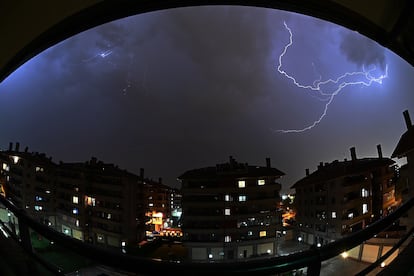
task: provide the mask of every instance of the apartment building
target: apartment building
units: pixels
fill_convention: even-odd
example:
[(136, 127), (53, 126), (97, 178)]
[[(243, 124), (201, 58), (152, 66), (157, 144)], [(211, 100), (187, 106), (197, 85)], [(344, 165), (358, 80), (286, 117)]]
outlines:
[(3, 177), (5, 194), (19, 207), (23, 209), (30, 215), (37, 218), (41, 222), (51, 226), (55, 220), (54, 206), (56, 201), (54, 188), (55, 182), (55, 177), (56, 165), (52, 162), (50, 157), (40, 153), (29, 153), (27, 146), (24, 151), (20, 151), (20, 146), (17, 142), (14, 148), (11, 142), (8, 150), (1, 153), (1, 158), (2, 162), (1, 173)]
[[(397, 187), (398, 194), (400, 197), (403, 203), (410, 199), (414, 197), (414, 127), (412, 124), (408, 110), (405, 110), (403, 113), (407, 130), (402, 134), (391, 156), (393, 158), (397, 158), (399, 159), (406, 158), (406, 164), (402, 166), (399, 170), (400, 175)], [(414, 219), (414, 210), (410, 209), (407, 215), (409, 216), (401, 218), (401, 222), (406, 225), (409, 229), (414, 226), (413, 217)]]
[(298, 239), (310, 244), (323, 245), (350, 233), (360, 230), (372, 222), (380, 218), (398, 206), (399, 202), (395, 201), (395, 172), (394, 161), (382, 156), (381, 146), (377, 145), (378, 157), (357, 159), (355, 148), (351, 148), (351, 160), (338, 161), (336, 160), (330, 163), (320, 163), (316, 171), (310, 174), (307, 168), (305, 177), (298, 181), (292, 186), (296, 191), (295, 205), (297, 210), (296, 217), (298, 229)]
[(351, 160), (340, 161), (336, 160), (330, 163), (320, 163), (315, 172), (311, 173), (306, 169), (306, 176), (298, 181), (292, 186), (296, 191), (295, 205), (297, 210), (296, 219), (298, 230), (298, 240), (320, 246), (340, 238), (345, 235), (362, 229), (372, 222), (380, 218), (398, 206), (399, 202), (395, 201), (395, 172), (394, 161), (382, 156), (381, 146), (377, 145), (378, 157), (372, 158), (357, 158), (355, 147), (351, 147)]
[[(10, 142), (9, 150), (0, 152), (0, 168), (2, 189), (6, 197), (12, 200), (19, 207), (25, 209), (30, 216), (62, 233), (77, 239), (99, 245), (110, 247), (125, 247), (129, 245), (134, 245), (145, 238), (148, 207), (149, 202), (144, 199), (144, 195), (146, 179), (119, 168), (113, 164), (108, 164), (93, 158), (87, 162), (69, 163), (54, 163), (51, 158), (42, 153), (29, 152), (27, 148), (23, 151), (19, 150), (20, 144), (16, 143), (15, 148)], [(154, 207), (163, 206), (169, 207), (170, 201), (162, 197)], [(165, 203), (159, 203), (164, 199)], [(156, 187), (155, 182), (151, 184)], [(165, 190), (162, 194), (166, 194)]]
[(57, 179), (56, 192), (57, 196), (56, 213), (56, 229), (75, 238), (96, 244), (117, 247), (123, 247), (136, 244), (144, 238), (144, 211), (142, 204), (142, 179), (138, 176), (121, 169), (112, 164), (108, 164), (93, 158), (85, 163), (60, 163), (57, 169)]
[(243, 259), (256, 256), (267, 255), (274, 255), (276, 250), (276, 231), (282, 228), (281, 215), (277, 210), (277, 204), (280, 199), (279, 193), (282, 185), (276, 181), (285, 174), (277, 169), (271, 167), (270, 159), (266, 158), (266, 166), (253, 166), (246, 163), (239, 163), (231, 156), (229, 162), (214, 166), (190, 170), (182, 174), (179, 178), (182, 184), (182, 230), (184, 235), (183, 240), (190, 253), (191, 260), (205, 262), (211, 261)]
[(173, 233), (167, 229), (172, 227), (176, 227), (181, 214), (179, 213), (181, 209), (181, 196), (178, 190), (162, 183), (162, 178), (158, 178), (158, 182), (151, 179), (144, 178), (144, 171), (142, 168), (140, 174), (143, 180), (143, 200), (146, 211), (146, 236), (149, 237), (163, 235), (168, 235), (181, 236), (181, 232), (177, 228)]

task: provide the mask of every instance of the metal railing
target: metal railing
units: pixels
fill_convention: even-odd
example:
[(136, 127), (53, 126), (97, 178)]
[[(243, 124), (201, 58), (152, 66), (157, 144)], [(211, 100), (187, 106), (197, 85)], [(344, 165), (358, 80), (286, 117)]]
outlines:
[[(25, 211), (18, 208), (9, 200), (0, 195), (0, 203), (6, 207), (18, 220), (19, 242), (23, 248), (33, 255), (33, 250), (30, 239), (29, 228), (37, 232), (49, 240), (80, 255), (102, 264), (124, 271), (136, 273), (140, 275), (158, 275), (162, 273), (171, 274), (196, 273), (202, 275), (224, 274), (229, 275), (238, 275), (254, 273), (264, 275), (283, 273), (298, 269), (307, 267), (307, 275), (319, 275), (322, 261), (327, 260), (355, 247), (384, 230), (414, 206), (414, 197), (387, 216), (373, 223), (362, 230), (351, 234), (343, 238), (320, 247), (283, 256), (271, 257), (263, 259), (255, 259), (222, 263), (218, 262), (206, 263), (194, 263), (190, 261), (169, 261), (135, 256), (107, 249), (100, 248), (70, 237), (58, 232), (28, 216)], [(374, 269), (409, 237), (414, 230), (412, 228), (390, 251), (360, 273), (364, 274)], [(58, 269), (57, 273), (62, 273)]]

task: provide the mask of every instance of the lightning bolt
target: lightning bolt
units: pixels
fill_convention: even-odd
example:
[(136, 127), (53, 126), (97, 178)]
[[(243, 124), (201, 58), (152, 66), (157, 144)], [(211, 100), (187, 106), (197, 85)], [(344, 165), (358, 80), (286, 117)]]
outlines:
[[(292, 31), (284, 21), (284, 25), (289, 34), (289, 41), (285, 46), (282, 52), (279, 56), (278, 61), (277, 71), (299, 88), (306, 90), (312, 93), (312, 96), (316, 97), (320, 100), (326, 102), (323, 110), (318, 119), (311, 124), (301, 129), (274, 130), (275, 132), (288, 133), (299, 133), (304, 132), (313, 128), (319, 124), (327, 114), (330, 105), (338, 94), (345, 88), (349, 86), (359, 85), (370, 86), (374, 83), (382, 84), (383, 79), (388, 78), (388, 65), (386, 65), (385, 74), (375, 77), (372, 73), (376, 70), (375, 66), (366, 71), (364, 66), (362, 71), (351, 72), (347, 72), (335, 79), (322, 80), (322, 77), (319, 73), (319, 78), (314, 81), (311, 85), (305, 85), (298, 82), (295, 77), (289, 75), (286, 71), (282, 69), (282, 60), (291, 45), (293, 45), (293, 35)], [(323, 88), (329, 85), (335, 87), (329, 92), (324, 92)], [(360, 78), (356, 80), (350, 81), (349, 78)]]
[(111, 50), (105, 50), (107, 51), (102, 51), (86, 59), (82, 60), (84, 62), (88, 62), (94, 59), (99, 57), (101, 58), (105, 58), (113, 53), (113, 51)]

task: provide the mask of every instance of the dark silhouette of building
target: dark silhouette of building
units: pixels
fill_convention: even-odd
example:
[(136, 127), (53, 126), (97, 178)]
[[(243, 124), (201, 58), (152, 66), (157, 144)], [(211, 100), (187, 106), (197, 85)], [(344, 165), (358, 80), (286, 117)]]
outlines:
[(124, 247), (128, 245), (134, 245), (144, 238), (143, 214), (142, 201), (142, 179), (138, 176), (121, 169), (112, 164), (107, 164), (92, 157), (91, 160), (83, 163), (59, 163), (57, 171), (56, 199), (57, 197), (56, 220), (57, 230), (79, 239), (97, 244), (118, 247)]
[[(393, 158), (406, 158), (407, 163), (399, 169), (399, 175), (400, 173), (398, 184), (396, 188), (401, 199), (403, 203), (414, 197), (414, 131), (414, 127), (412, 124), (408, 110), (405, 110), (403, 113), (407, 130), (401, 136), (391, 156)], [(413, 219), (414, 215), (414, 210), (410, 210), (408, 213), (408, 217), (402, 218), (401, 221), (410, 228), (414, 225)]]
[(171, 211), (171, 205), (177, 207), (179, 203), (175, 202), (171, 198), (177, 198), (177, 191), (163, 184), (143, 177), (143, 168), (139, 176), (119, 168), (113, 164), (108, 164), (93, 158), (87, 162), (67, 163), (61, 162), (57, 164), (44, 154), (29, 152), (27, 148), (23, 151), (19, 150), (20, 145), (10, 143), (9, 150), (0, 152), (0, 177), (1, 191), (19, 207), (23, 209), (31, 216), (60, 232), (77, 239), (103, 246), (122, 248), (128, 246), (133, 246), (146, 237), (146, 232), (154, 230), (148, 214), (153, 212), (162, 214), (158, 223), (162, 229), (164, 223), (169, 221), (172, 216)]
[(310, 174), (307, 168), (305, 178), (298, 181), (292, 186), (296, 191), (295, 203), (297, 212), (296, 219), (298, 230), (298, 239), (310, 244), (314, 244), (319, 246), (340, 238), (343, 236), (361, 229), (396, 208), (398, 204), (395, 200), (394, 194), (395, 190), (394, 184), (395, 174), (394, 161), (383, 157), (380, 145), (377, 145), (378, 157), (357, 159), (355, 147), (351, 147), (351, 160), (340, 161), (336, 160), (330, 163), (320, 163), (316, 171)]
[(270, 158), (266, 158), (266, 166), (252, 166), (245, 163), (239, 163), (231, 156), (229, 162), (224, 164), (187, 171), (178, 178), (182, 181), (182, 203), (183, 211), (182, 220), (183, 240), (190, 253), (190, 258), (194, 261), (208, 261), (241, 259), (260, 255), (275, 254), (276, 246), (276, 231), (281, 229), (281, 214), (277, 212), (277, 204), (280, 199), (279, 192), (282, 186), (275, 181), (285, 174), (270, 165)]

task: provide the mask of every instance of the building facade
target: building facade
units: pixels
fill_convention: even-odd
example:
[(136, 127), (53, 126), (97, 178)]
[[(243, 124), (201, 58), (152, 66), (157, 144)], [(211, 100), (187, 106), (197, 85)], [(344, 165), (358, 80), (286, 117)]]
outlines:
[(121, 169), (111, 164), (107, 164), (94, 158), (84, 163), (60, 163), (57, 168), (56, 189), (56, 229), (72, 237), (95, 244), (114, 247), (123, 247), (136, 244), (144, 238), (144, 232), (142, 202), (142, 179), (138, 176)]
[[(407, 130), (401, 136), (391, 156), (393, 158), (406, 158), (406, 164), (401, 167), (399, 171), (400, 175), (397, 187), (398, 194), (400, 197), (403, 203), (410, 199), (414, 197), (414, 127), (412, 124), (408, 110), (405, 110), (403, 113)], [(401, 218), (402, 224), (406, 224), (408, 229), (414, 226), (414, 212), (413, 208), (408, 212), (408, 216)]]
[(251, 166), (246, 163), (239, 163), (231, 156), (229, 162), (224, 164), (218, 164), (214, 167), (208, 167), (187, 171), (179, 177), (182, 183), (182, 206), (183, 210), (182, 221), (183, 240), (190, 253), (191, 260), (204, 262), (211, 261), (243, 259), (263, 255), (274, 255), (276, 250), (276, 232), (282, 228), (281, 215), (277, 210), (281, 185), (277, 181), (284, 173), (275, 168), (271, 167), (269, 158), (266, 159), (266, 166)]
[(30, 216), (64, 234), (83, 241), (106, 247), (116, 247), (121, 248), (133, 245), (146, 238), (146, 231), (153, 230), (153, 224), (149, 225), (149, 213), (163, 213), (159, 223), (162, 229), (165, 221), (172, 217), (171, 206), (171, 195), (178, 196), (177, 191), (161, 183), (144, 178), (143, 168), (139, 176), (119, 168), (113, 164), (108, 164), (91, 157), (90, 161), (75, 163), (67, 163), (61, 162), (57, 164), (44, 154), (29, 152), (27, 148), (21, 152), (18, 143), (14, 146), (10, 143), (9, 150), (0, 152), (0, 181), (2, 194), (11, 200), (19, 207), (25, 210)]
[(337, 161), (330, 163), (320, 163), (316, 171), (310, 174), (307, 168), (305, 178), (298, 181), (292, 186), (296, 191), (295, 205), (296, 209), (296, 222), (298, 233), (298, 240), (320, 246), (340, 238), (348, 234), (362, 229), (374, 221), (379, 219), (398, 206), (399, 202), (395, 201), (395, 173), (394, 160), (382, 157), (381, 146), (377, 145), (378, 157), (357, 159), (355, 148), (351, 148), (351, 160)]
[[(162, 183), (162, 179), (159, 178), (158, 182), (143, 177), (143, 169), (141, 169), (141, 175), (144, 180), (143, 183), (143, 203), (146, 210), (145, 214), (146, 218), (146, 237), (162, 236), (181, 237), (182, 233), (178, 227), (178, 223), (181, 213), (177, 214), (177, 211), (181, 210), (180, 201), (181, 196), (178, 190)], [(174, 228), (174, 230), (170, 229)]]
[(2, 162), (1, 173), (3, 177), (5, 193), (9, 199), (13, 201), (15, 205), (25, 210), (31, 216), (37, 218), (40, 222), (52, 226), (55, 221), (55, 208), (56, 200), (55, 196), (56, 164), (52, 162), (50, 157), (48, 157), (44, 154), (28, 152), (27, 146), (23, 152), (19, 150), (20, 145), (16, 142), (14, 149), (12, 143), (10, 143), (9, 150), (0, 153)]

